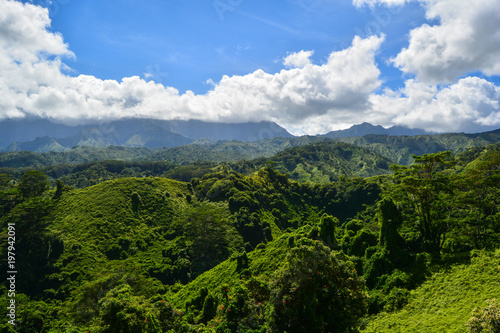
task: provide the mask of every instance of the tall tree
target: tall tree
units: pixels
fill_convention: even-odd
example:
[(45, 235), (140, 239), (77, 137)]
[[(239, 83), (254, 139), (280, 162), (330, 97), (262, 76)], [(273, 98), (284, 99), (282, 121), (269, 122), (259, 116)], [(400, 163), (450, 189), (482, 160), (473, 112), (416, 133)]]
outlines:
[(304, 244), (304, 239), (300, 239), (297, 244), (302, 244), (292, 249), (287, 258), (288, 265), (275, 283), (276, 288), (272, 291), (271, 300), (275, 312), (274, 321), (275, 331), (284, 332), (349, 332), (354, 331), (358, 319), (366, 313), (366, 296), (364, 292), (364, 282), (357, 276), (353, 264), (347, 261), (347, 257), (337, 252), (332, 251), (321, 243), (308, 240)]
[(50, 183), (47, 176), (42, 172), (38, 170), (34, 170), (26, 172), (22, 177), (18, 186), (20, 191), (23, 198), (26, 199), (38, 196), (50, 188)]
[(499, 215), (500, 211), (498, 208), (500, 204), (500, 152), (496, 151), (488, 154), (487, 158), (467, 169), (463, 174), (456, 178), (455, 185), (459, 190), (455, 198), (457, 205), (461, 212), (460, 216), (461, 228), (459, 228), (457, 237), (464, 238), (476, 248), (483, 248), (494, 247), (500, 243), (500, 239), (499, 234), (500, 230)]
[(390, 168), (394, 171), (394, 187), (388, 194), (394, 202), (399, 203), (407, 212), (414, 226), (419, 233), (422, 241), (423, 250), (434, 252), (439, 252), (445, 241), (447, 233), (450, 228), (452, 210), (450, 196), (453, 192), (453, 187), (450, 175), (444, 171), (453, 166), (454, 161), (451, 157), (451, 152), (447, 151), (434, 154), (425, 154), (421, 156), (413, 156), (415, 163), (408, 167), (395, 165)]

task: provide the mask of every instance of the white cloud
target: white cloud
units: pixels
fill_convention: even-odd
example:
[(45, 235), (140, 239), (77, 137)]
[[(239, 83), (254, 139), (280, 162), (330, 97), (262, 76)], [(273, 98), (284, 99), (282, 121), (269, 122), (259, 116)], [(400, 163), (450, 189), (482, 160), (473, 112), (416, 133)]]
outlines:
[(286, 67), (291, 68), (295, 67), (300, 68), (304, 67), (307, 65), (311, 64), (311, 62), (310, 58), (314, 53), (314, 51), (306, 51), (302, 50), (302, 51), (295, 53), (293, 53), (289, 55), (283, 59), (283, 63)]
[(427, 18), (432, 19), (440, 19), (440, 24), (434, 26), (424, 25), (411, 31), (409, 47), (401, 51), (393, 61), (396, 66), (406, 73), (415, 73), (418, 79), (431, 83), (449, 83), (465, 74), (480, 71), (487, 75), (500, 75), (500, 13), (500, 0), (478, 0), (473, 2), (461, 0), (427, 0)]
[[(99, 79), (92, 76), (83, 75), (72, 77), (65, 75), (61, 69), (65, 65), (56, 56), (72, 56), (61, 36), (47, 31), (50, 23), (47, 10), (28, 4), (24, 5), (8, 0), (0, 0), (3, 51), (0, 56), (0, 91), (3, 97), (0, 103), (0, 118), (32, 114), (44, 117), (68, 121), (102, 120), (129, 117), (148, 117), (164, 119), (197, 119), (228, 122), (271, 120), (290, 125), (302, 123), (318, 116), (342, 110), (360, 110), (367, 107), (370, 93), (380, 86), (379, 76), (380, 72), (375, 62), (375, 54), (384, 38), (373, 36), (367, 39), (355, 38), (350, 48), (332, 53), (323, 65), (315, 65), (310, 62), (311, 51), (295, 53), (285, 58), (285, 63), (296, 68), (284, 69), (278, 73), (272, 74), (259, 70), (244, 76), (225, 76), (218, 82), (213, 82), (213, 89), (204, 95), (196, 95), (189, 91), (182, 95), (174, 88), (136, 77), (124, 78), (121, 82)], [(22, 42), (28, 38), (12, 22), (36, 21), (29, 34), (48, 42), (38, 44)], [(17, 7), (12, 10), (2, 10), (12, 6)]]
[(414, 128), (420, 128), (436, 132), (477, 132), (500, 127), (500, 88), (485, 80), (477, 77), (467, 77), (448, 87), (438, 91), (437, 86), (431, 86), (412, 80), (408, 80), (404, 89), (397, 92), (388, 90), (382, 95), (372, 95), (370, 99), (372, 103), (374, 114), (381, 115), (379, 123), (390, 125), (396, 124)]
[[(103, 80), (89, 75), (69, 76), (61, 58), (74, 56), (60, 34), (49, 32), (50, 20), (46, 9), (9, 0), (0, 0), (0, 105), (0, 119), (33, 115), (75, 123), (133, 117), (142, 117), (162, 119), (195, 119), (226, 122), (236, 122), (270, 120), (298, 133), (316, 134), (366, 121), (387, 126), (398, 124), (438, 131), (477, 131), (500, 125), (499, 88), (484, 79), (467, 77), (444, 89), (414, 80), (407, 81), (406, 87), (399, 91), (386, 90), (383, 94), (373, 94), (382, 84), (375, 57), (385, 37), (374, 36), (364, 39), (355, 36), (350, 47), (331, 54), (320, 66), (311, 62), (312, 51), (303, 51), (289, 55), (283, 59), (286, 68), (277, 73), (267, 73), (261, 70), (242, 76), (225, 76), (218, 82), (206, 81), (213, 87), (207, 94), (197, 95), (189, 91), (181, 95), (177, 89), (143, 79), (136, 76), (117, 80)], [(19, 22), (30, 24), (27, 30)], [(442, 13), (436, 2), (433, 8)]]
[[(395, 66), (401, 69), (404, 73), (415, 74), (418, 80), (431, 84), (451, 83), (464, 75), (479, 71), (489, 76), (500, 75), (500, 0), (478, 0), (472, 2), (468, 0), (413, 0), (420, 2), (426, 9), (426, 17), (431, 20), (439, 20), (438, 24), (433, 25), (425, 24), (410, 31), (409, 46), (403, 50), (392, 60)], [(375, 5), (375, 4), (400, 5), (412, 0), (353, 0), (353, 4), (359, 7), (364, 4)]]
[(65, 55), (69, 56), (74, 55), (68, 50), (68, 46), (64, 43), (61, 34), (51, 33), (46, 30), (51, 24), (47, 9), (32, 5), (9, 0), (2, 0), (0, 3), (0, 48), (14, 60), (21, 62), (36, 62), (39, 56), (46, 54), (51, 55)]

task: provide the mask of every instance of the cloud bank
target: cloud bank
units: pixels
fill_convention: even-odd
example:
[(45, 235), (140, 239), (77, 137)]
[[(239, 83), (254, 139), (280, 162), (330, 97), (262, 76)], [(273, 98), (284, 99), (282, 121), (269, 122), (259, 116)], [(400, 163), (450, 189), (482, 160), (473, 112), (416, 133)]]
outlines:
[[(197, 95), (190, 91), (182, 94), (175, 88), (144, 80), (137, 76), (114, 80), (104, 80), (88, 75), (72, 76), (62, 60), (74, 56), (61, 35), (50, 31), (50, 18), (47, 10), (40, 7), (11, 0), (0, 0), (0, 119), (33, 115), (71, 123), (77, 123), (135, 117), (165, 119), (196, 119), (221, 122), (274, 121), (297, 134), (316, 134), (366, 121), (387, 126), (396, 124), (436, 131), (478, 131), (500, 125), (500, 89), (491, 83), (476, 77), (466, 77), (456, 81), (461, 75), (479, 70), (488, 75), (498, 75), (500, 70), (500, 45), (498, 33), (485, 34), (485, 30), (500, 31), (498, 11), (500, 0), (480, 0), (477, 5), (465, 7), (465, 1), (449, 0), (422, 0), (429, 18), (440, 18), (441, 25), (419, 27), (410, 32), (409, 46), (393, 58), (393, 63), (405, 73), (415, 74), (416, 78), (407, 81), (403, 89), (396, 91), (386, 89), (380, 93), (383, 84), (375, 56), (384, 42), (385, 36), (372, 36), (365, 39), (356, 36), (348, 48), (333, 53), (319, 66), (311, 61), (312, 51), (303, 51), (290, 54), (283, 59), (284, 69), (277, 73), (267, 73), (261, 70), (241, 76), (224, 76), (207, 94)], [(355, 0), (354, 5), (385, 3), (389, 5), (404, 4), (404, 0)], [(436, 83), (453, 83), (443, 88), (437, 88)], [(480, 39), (468, 42), (473, 36)]]

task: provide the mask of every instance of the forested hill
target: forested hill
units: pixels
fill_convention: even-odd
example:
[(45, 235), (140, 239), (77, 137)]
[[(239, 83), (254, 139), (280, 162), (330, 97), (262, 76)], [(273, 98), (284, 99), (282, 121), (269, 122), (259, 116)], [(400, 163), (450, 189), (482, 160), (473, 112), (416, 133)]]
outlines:
[(454, 154), (464, 152), (470, 148), (484, 146), (491, 144), (500, 142), (500, 130), (474, 134), (456, 133), (429, 135), (403, 136), (375, 135), (367, 135), (362, 137), (340, 138), (341, 141), (368, 148), (386, 157), (399, 164), (410, 165), (413, 161), (412, 155), (420, 155), (445, 151), (452, 151)]
[(83, 147), (76, 147), (68, 151), (61, 152), (36, 153), (25, 151), (0, 153), (0, 167), (18, 168), (29, 167), (34, 167), (38, 168), (60, 164), (76, 164), (107, 160), (138, 161), (166, 161), (179, 165), (202, 161), (218, 163), (223, 162), (233, 162), (241, 160), (250, 160), (262, 157), (270, 157), (288, 148), (307, 145), (316, 142), (340, 141), (367, 148), (383, 156), (396, 163), (407, 165), (412, 163), (412, 154), (419, 155), (449, 150), (456, 154), (473, 147), (478, 147), (500, 142), (500, 130), (477, 134), (450, 134), (405, 136), (367, 135), (362, 137), (340, 138), (332, 138), (308, 136), (293, 138), (281, 138), (277, 137), (254, 142), (230, 141), (207, 142), (187, 145), (178, 147), (153, 149), (110, 146), (101, 148)]
[[(269, 165), (287, 175), (291, 179), (303, 182), (327, 183), (342, 177), (365, 177), (388, 174), (392, 161), (368, 149), (338, 142), (328, 141), (288, 148), (273, 156), (248, 160), (242, 160), (223, 164), (229, 169), (247, 175)], [(166, 161), (147, 162), (115, 160), (105, 160), (107, 161), (92, 162), (80, 164), (62, 164), (41, 168), (52, 180), (61, 179), (68, 185), (79, 188), (97, 184), (106, 180), (126, 177), (163, 176), (182, 181), (189, 181), (194, 177), (201, 177), (206, 173), (210, 173), (212, 169), (217, 169), (217, 163), (209, 162), (202, 162), (179, 165)], [(3, 172), (19, 177), (23, 171), (18, 169), (8, 168), (3, 168)], [(116, 147), (114, 154), (115, 158), (122, 156), (128, 152), (129, 148)], [(195, 148), (187, 146), (183, 148)], [(182, 147), (176, 149), (181, 151)]]
[(180, 165), (201, 161), (218, 163), (227, 162), (271, 156), (289, 147), (304, 145), (319, 141), (332, 141), (326, 138), (308, 136), (297, 138), (278, 138), (266, 139), (256, 142), (232, 141), (205, 142), (170, 148), (151, 149), (140, 147), (135, 148), (118, 146), (111, 146), (100, 148), (79, 146), (65, 152), (56, 152), (38, 153), (27, 151), (0, 153), (0, 167), (20, 168), (25, 167), (42, 167), (60, 164), (76, 164), (107, 160), (140, 161), (167, 161)]
[(337, 180), (341, 177), (367, 177), (385, 174), (389, 174), (389, 166), (394, 163), (389, 159), (368, 149), (344, 143), (334, 142), (318, 142), (307, 145), (289, 148), (273, 156), (266, 158), (261, 158), (250, 161), (242, 161), (229, 164), (235, 171), (247, 174), (270, 164), (274, 166), (276, 170), (288, 175), (291, 179), (303, 182), (310, 181), (316, 183), (326, 183)]
[[(121, 178), (80, 189), (72, 189), (59, 179), (54, 184), (39, 170), (26, 171), (16, 182), (4, 174), (0, 176), (0, 218), (1, 228), (0, 262), (5, 276), (8, 253), (14, 251), (17, 272), (16, 297), (17, 332), (260, 332), (383, 332), (410, 330), (476, 332), (484, 328), (493, 330), (500, 305), (493, 297), (499, 294), (498, 276), (500, 240), (500, 153), (498, 145), (472, 149), (454, 156), (447, 152), (417, 156), (411, 166), (397, 165), (392, 167), (393, 174), (377, 177), (341, 177), (336, 181), (323, 184), (297, 182), (277, 170), (279, 163), (297, 163), (308, 153), (308, 161), (327, 159), (334, 153), (359, 164), (365, 150), (345, 144), (316, 143), (309, 147), (288, 149), (264, 167), (243, 176), (226, 163), (186, 183), (161, 177)], [(9, 302), (7, 279), (0, 287), (0, 306), (7, 307)], [(13, 332), (5, 316), (0, 319), (0, 331)], [(16, 233), (15, 240), (8, 238), (8, 231)], [(426, 326), (414, 327), (416, 321)]]

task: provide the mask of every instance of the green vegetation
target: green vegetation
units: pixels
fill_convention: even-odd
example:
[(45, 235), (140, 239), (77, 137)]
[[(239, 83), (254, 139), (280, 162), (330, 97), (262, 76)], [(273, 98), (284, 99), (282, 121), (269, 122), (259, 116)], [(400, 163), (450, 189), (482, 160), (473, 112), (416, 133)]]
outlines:
[[(203, 162), (178, 166), (171, 162), (103, 161), (77, 165), (69, 164), (37, 169), (2, 169), (0, 176), (0, 260), (4, 282), (0, 288), (0, 306), (6, 307), (10, 301), (6, 276), (9, 247), (15, 247), (17, 277), (16, 286), (16, 332), (358, 332), (498, 332), (498, 270), (500, 266), (500, 151), (498, 145), (477, 147), (456, 155), (446, 151), (411, 157), (414, 164), (390, 166), (390, 160), (364, 148), (336, 142), (318, 142), (286, 149), (269, 158), (216, 164)], [(14, 331), (6, 316), (0, 319), (0, 331)], [(8, 223), (15, 225), (16, 243), (8, 242)]]
[[(440, 270), (419, 287), (410, 293), (407, 304), (399, 312), (381, 313), (367, 323), (367, 327), (362, 332), (375, 332), (379, 333), (388, 332), (467, 332), (467, 326), (471, 327), (468, 332), (498, 332), (498, 303), (496, 303), (497, 309), (496, 330), (490, 330), (479, 328), (481, 321), (485, 322), (489, 325), (493, 325), (491, 319), (480, 319), (484, 316), (479, 309), (487, 306), (486, 301), (497, 297), (500, 292), (500, 286), (498, 282), (500, 258), (500, 251), (494, 253), (483, 253), (477, 252), (473, 253), (469, 264), (463, 264)], [(468, 320), (473, 316), (475, 320)]]

